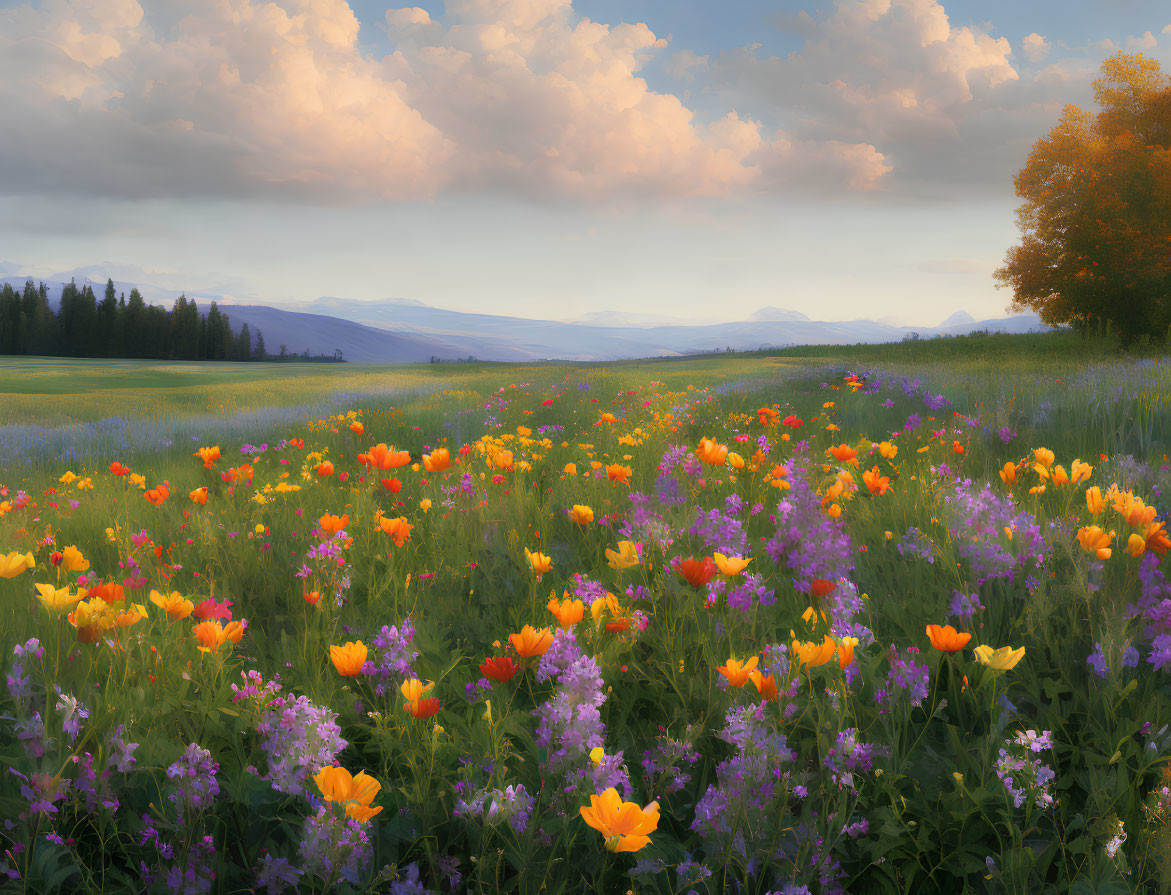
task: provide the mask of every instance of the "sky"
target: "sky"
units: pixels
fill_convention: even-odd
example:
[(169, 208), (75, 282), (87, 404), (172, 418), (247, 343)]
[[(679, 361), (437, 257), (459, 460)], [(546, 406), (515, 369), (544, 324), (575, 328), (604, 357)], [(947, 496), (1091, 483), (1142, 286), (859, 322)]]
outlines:
[(373, 0), (0, 0), (0, 273), (51, 277), (76, 272), (279, 306), (330, 296), (364, 300), (404, 298), (455, 310), (562, 319), (608, 310), (694, 319), (744, 319), (763, 305), (793, 309), (822, 320), (868, 318), (931, 326), (959, 309), (981, 318), (1003, 316), (1012, 294), (996, 289), (992, 274), (1017, 236), (1012, 177), (1067, 103), (1092, 108), (1091, 83), (1104, 59), (1120, 50), (1152, 56), (1171, 72), (1171, 7), (1146, 0), (824, 0), (820, 3), (692, 0), (453, 0), (400, 7)]

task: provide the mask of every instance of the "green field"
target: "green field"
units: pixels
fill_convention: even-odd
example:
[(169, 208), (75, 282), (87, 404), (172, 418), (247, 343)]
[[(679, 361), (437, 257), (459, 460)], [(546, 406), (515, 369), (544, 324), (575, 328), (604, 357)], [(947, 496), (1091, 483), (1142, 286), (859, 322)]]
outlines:
[[(1, 892), (473, 892), (834, 893), (1157, 892), (1171, 887), (1171, 587), (1163, 578), (1171, 425), (1169, 360), (1062, 333), (595, 364), (259, 365), (0, 358), (0, 744)], [(927, 625), (955, 627), (951, 653)]]

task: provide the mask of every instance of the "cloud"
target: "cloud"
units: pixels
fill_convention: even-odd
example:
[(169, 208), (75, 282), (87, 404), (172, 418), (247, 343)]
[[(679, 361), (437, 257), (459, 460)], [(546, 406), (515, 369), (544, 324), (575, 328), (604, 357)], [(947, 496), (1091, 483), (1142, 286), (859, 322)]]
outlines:
[(1148, 29), (1141, 37), (1130, 36), (1126, 39), (1125, 44), (1127, 50), (1148, 50), (1158, 46), (1158, 41)]
[[(384, 20), (395, 51), (381, 59), (360, 53), (357, 42), (359, 22), (344, 0), (153, 0), (145, 9), (133, 0), (46, 0), (42, 6), (0, 11), (0, 116), (22, 124), (0, 142), (0, 189), (11, 194), (57, 193), (142, 198), (178, 196), (260, 196), (315, 201), (426, 199), (447, 191), (492, 189), (538, 197), (716, 196), (773, 189), (785, 183), (818, 183), (831, 192), (873, 188), (887, 170), (881, 153), (865, 139), (796, 137), (730, 111), (705, 123), (674, 94), (651, 91), (639, 71), (666, 44), (644, 24), (605, 25), (577, 15), (570, 0), (450, 0), (440, 21), (419, 6), (387, 10)], [(705, 57), (675, 56), (684, 73), (706, 65)]]
[(678, 78), (693, 80), (695, 76), (691, 70), (695, 69), (706, 70), (711, 58), (707, 55), (700, 56), (690, 49), (686, 49), (672, 55), (665, 68), (668, 74)]
[[(953, 26), (943, 5), (935, 0), (837, 0), (832, 9), (808, 22), (801, 19), (804, 47), (784, 56), (763, 54), (757, 46), (726, 50), (711, 61), (712, 76), (724, 96), (764, 116), (770, 108), (777, 120), (792, 121), (787, 138), (828, 144), (832, 141), (871, 146), (890, 170), (880, 181), (884, 189), (908, 200), (952, 201), (975, 196), (1012, 195), (1012, 175), (1022, 166), (1032, 145), (1067, 102), (1085, 104), (1091, 98), (1085, 68), (1068, 59), (1042, 70), (1016, 68), (1010, 40), (973, 25)], [(1039, 62), (1051, 46), (1042, 35), (1030, 33), (1019, 46), (1026, 60)]]
[(1022, 42), (1023, 50), (1026, 57), (1030, 62), (1040, 62), (1047, 56), (1051, 48), (1049, 42), (1040, 34), (1033, 32), (1026, 36)]

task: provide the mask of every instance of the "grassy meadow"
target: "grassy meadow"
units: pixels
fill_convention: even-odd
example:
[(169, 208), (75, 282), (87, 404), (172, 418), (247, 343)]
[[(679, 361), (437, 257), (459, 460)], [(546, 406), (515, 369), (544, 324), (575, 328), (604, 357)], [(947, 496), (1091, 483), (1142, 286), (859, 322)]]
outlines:
[(1171, 469), (1171, 360), (1053, 334), (596, 364), (280, 365), (0, 359), (0, 753), (0, 892), (760, 893), (1147, 893), (1171, 889), (1171, 588), (1162, 571)]

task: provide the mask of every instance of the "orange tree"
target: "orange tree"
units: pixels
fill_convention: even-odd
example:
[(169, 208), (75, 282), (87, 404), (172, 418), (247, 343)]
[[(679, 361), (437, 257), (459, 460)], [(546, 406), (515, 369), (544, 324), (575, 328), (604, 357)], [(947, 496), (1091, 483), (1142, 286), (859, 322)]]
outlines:
[(1008, 250), (1004, 265), (994, 274), (1001, 285), (1013, 288), (1013, 310), (1035, 310), (1048, 325), (1069, 324), (1082, 330), (1102, 325), (1119, 334), (1126, 345), (1143, 335), (1165, 336), (1171, 323), (1171, 81), (1162, 74), (1156, 61), (1142, 56), (1119, 53), (1104, 62), (1093, 89), (1099, 109), (1096, 115), (1072, 105), (1066, 106), (1058, 124), (1035, 144), (1024, 168), (1013, 178), (1017, 194), (1024, 202), (1016, 213), (1022, 242)]

